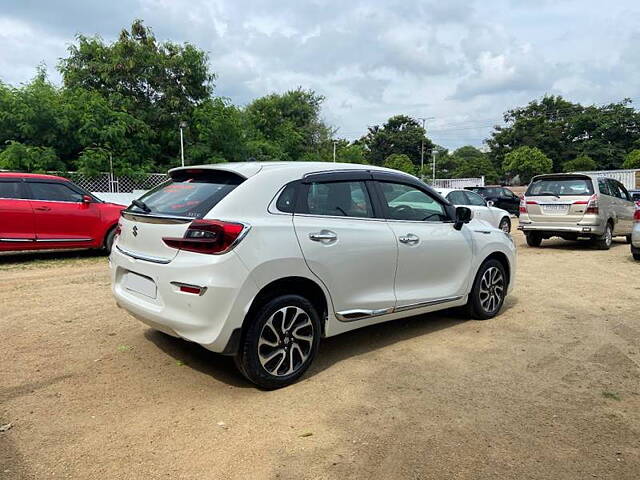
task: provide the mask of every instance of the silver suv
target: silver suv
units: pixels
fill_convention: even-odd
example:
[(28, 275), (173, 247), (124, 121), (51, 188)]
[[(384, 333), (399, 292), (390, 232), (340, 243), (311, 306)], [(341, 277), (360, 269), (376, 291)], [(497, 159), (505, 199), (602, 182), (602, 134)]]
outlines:
[(600, 249), (610, 249), (613, 236), (624, 236), (630, 244), (635, 205), (629, 193), (623, 185), (615, 179), (581, 174), (550, 174), (537, 176), (533, 178), (520, 204), (520, 224), (518, 228), (524, 232), (529, 246), (538, 247), (544, 238), (559, 237), (569, 240), (589, 239)]

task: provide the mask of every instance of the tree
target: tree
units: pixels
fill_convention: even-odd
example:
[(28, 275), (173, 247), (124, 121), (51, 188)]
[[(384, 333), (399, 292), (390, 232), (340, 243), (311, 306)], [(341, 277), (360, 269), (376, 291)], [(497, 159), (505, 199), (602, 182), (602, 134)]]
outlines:
[(486, 154), (472, 146), (465, 146), (459, 148), (452, 153), (452, 163), (456, 166), (452, 176), (455, 178), (475, 178), (484, 176), (487, 183), (496, 183), (498, 180), (498, 175), (494, 166)]
[(582, 155), (566, 162), (563, 165), (563, 172), (586, 171), (591, 171), (597, 169), (597, 164), (590, 156)]
[(262, 157), (276, 155), (269, 159), (286, 160), (330, 160), (331, 140), (332, 131), (320, 117), (320, 107), (325, 98), (310, 90), (304, 90), (299, 88), (280, 94), (271, 94), (257, 99), (247, 106), (245, 110), (249, 126), (250, 150)]
[(490, 137), (486, 142), (490, 149), (490, 157), (498, 169), (503, 164), (507, 154), (522, 146), (536, 147), (553, 160), (553, 171), (561, 171), (565, 162), (583, 155), (591, 157), (596, 163), (596, 168), (603, 169), (620, 168), (626, 153), (635, 148), (640, 148), (640, 114), (633, 108), (629, 99), (603, 106), (585, 106), (567, 101), (559, 96), (545, 96), (540, 101), (534, 100), (526, 106), (510, 110), (504, 114), (505, 127), (496, 127)]
[(359, 140), (367, 149), (366, 160), (372, 165), (382, 165), (391, 154), (402, 154), (408, 157), (415, 167), (420, 165), (422, 143), (424, 140), (425, 164), (429, 159), (429, 154), (435, 146), (426, 136), (425, 131), (419, 123), (414, 119), (405, 115), (399, 115), (389, 118), (385, 125), (369, 127), (368, 133)]
[(415, 167), (408, 156), (404, 154), (392, 154), (385, 159), (384, 163), (384, 167), (390, 168), (414, 175), (415, 173)]
[(109, 45), (99, 37), (77, 36), (77, 44), (69, 46), (69, 56), (60, 61), (59, 66), (65, 88), (95, 91), (105, 98), (113, 109), (127, 113), (146, 123), (153, 134), (153, 142), (159, 144), (158, 161), (165, 166), (174, 162), (179, 150), (177, 131), (179, 122), (190, 118), (194, 109), (210, 97), (215, 77), (209, 70), (207, 53), (187, 43), (180, 45), (170, 42), (158, 43), (150, 28), (146, 27), (141, 20), (135, 20), (129, 30), (122, 30), (118, 39)]
[(513, 176), (518, 175), (521, 183), (525, 184), (530, 182), (531, 178), (536, 175), (552, 172), (553, 166), (553, 162), (541, 151), (534, 147), (528, 147), (524, 146), (516, 149), (506, 155), (503, 167), (504, 171)]
[(640, 149), (634, 149), (625, 156), (625, 159), (622, 165), (622, 168), (627, 169), (640, 169)]
[(364, 146), (356, 142), (356, 143), (349, 144), (346, 140), (339, 140), (336, 146), (336, 161), (345, 163), (368, 164), (365, 158), (366, 152)]
[(64, 165), (58, 158), (54, 150), (49, 147), (33, 146), (25, 145), (19, 142), (14, 141), (10, 141), (8, 145), (0, 154), (0, 169), (4, 169), (16, 171), (35, 172), (58, 171), (64, 169)]

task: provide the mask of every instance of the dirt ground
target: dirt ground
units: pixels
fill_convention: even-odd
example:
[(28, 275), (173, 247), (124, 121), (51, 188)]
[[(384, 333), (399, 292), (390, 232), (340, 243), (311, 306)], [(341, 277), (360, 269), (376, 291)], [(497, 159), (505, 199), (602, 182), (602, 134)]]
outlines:
[(82, 253), (0, 257), (0, 425), (11, 423), (13, 428), (0, 433), (0, 479), (76, 478), (81, 479), (263, 479), (639, 479), (640, 471), (640, 263), (633, 263), (628, 246), (617, 242), (610, 251), (596, 251), (584, 245), (557, 240), (544, 242), (542, 249), (528, 249), (521, 234), (516, 234), (519, 262), (517, 286), (500, 316), (491, 321), (465, 321), (445, 312), (379, 325), (324, 341), (315, 364), (300, 383), (275, 392), (259, 391), (241, 378), (230, 359), (148, 329), (116, 307), (110, 292), (106, 258)]

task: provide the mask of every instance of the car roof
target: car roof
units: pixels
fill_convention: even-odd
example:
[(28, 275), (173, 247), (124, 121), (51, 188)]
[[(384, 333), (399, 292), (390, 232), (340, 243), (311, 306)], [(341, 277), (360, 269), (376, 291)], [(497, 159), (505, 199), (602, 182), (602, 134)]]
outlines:
[(452, 192), (456, 191), (460, 191), (464, 192), (467, 190), (463, 189), (459, 189), (445, 188), (435, 188), (435, 190), (443, 196), (445, 196)]
[(288, 161), (290, 162), (237, 162), (206, 164), (173, 168), (169, 173), (185, 170), (195, 170), (208, 169), (228, 171), (239, 175), (248, 178), (258, 173), (263, 170), (266, 171), (287, 171), (288, 174), (301, 176), (313, 173), (318, 173), (334, 171), (359, 170), (380, 171), (391, 172), (397, 174), (415, 177), (400, 171), (378, 166), (346, 163), (322, 162)]
[(48, 180), (67, 181), (67, 179), (59, 176), (44, 174), (37, 174), (17, 172), (0, 172), (0, 179), (7, 178), (22, 178), (37, 179)]

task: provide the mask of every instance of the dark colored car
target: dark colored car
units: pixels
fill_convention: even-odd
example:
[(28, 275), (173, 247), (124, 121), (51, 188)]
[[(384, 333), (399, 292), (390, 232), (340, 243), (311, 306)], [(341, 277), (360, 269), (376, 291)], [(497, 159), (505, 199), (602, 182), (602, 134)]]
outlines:
[(495, 207), (505, 210), (514, 215), (519, 216), (519, 212), (520, 198), (509, 189), (504, 187), (496, 186), (487, 186), (483, 187), (464, 187), (467, 189), (475, 192), (483, 196), (487, 201), (491, 201)]
[(103, 248), (110, 252), (119, 218), (124, 206), (104, 202), (85, 190), (66, 179), (57, 176), (19, 173), (0, 173), (0, 251), (13, 251), (79, 248), (98, 249)]
[(634, 189), (636, 190), (628, 190), (629, 193), (634, 201), (639, 208), (640, 206), (640, 190)]

